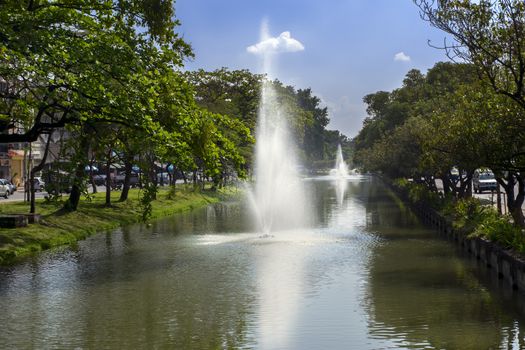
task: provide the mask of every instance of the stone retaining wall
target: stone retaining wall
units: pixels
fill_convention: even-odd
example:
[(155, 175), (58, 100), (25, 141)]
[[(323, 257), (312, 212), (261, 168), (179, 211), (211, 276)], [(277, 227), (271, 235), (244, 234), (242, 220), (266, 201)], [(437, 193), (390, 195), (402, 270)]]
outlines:
[[(453, 228), (452, 223), (448, 221), (436, 211), (428, 206), (423, 204), (414, 204), (410, 206), (414, 211), (422, 220), (426, 224), (437, 229), (439, 233), (456, 243), (482, 263), (486, 268), (490, 269), (501, 279), (505, 280), (509, 286), (520, 291), (525, 294), (525, 260), (513, 252), (503, 248), (495, 243), (479, 237), (469, 238), (467, 234)], [(410, 203), (406, 195), (395, 191), (406, 203)]]

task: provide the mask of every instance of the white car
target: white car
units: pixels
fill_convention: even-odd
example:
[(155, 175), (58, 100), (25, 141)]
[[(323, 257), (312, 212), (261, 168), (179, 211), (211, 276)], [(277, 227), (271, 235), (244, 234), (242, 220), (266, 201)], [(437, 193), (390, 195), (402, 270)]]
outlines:
[(0, 196), (1, 196), (7, 199), (10, 193), (10, 187), (9, 182), (5, 179), (0, 179)]
[(9, 187), (10, 195), (14, 194), (17, 190), (17, 188), (11, 181), (7, 181), (7, 183)]
[(40, 192), (44, 191), (45, 183), (42, 179), (41, 177), (35, 177), (34, 180), (34, 190), (36, 191), (40, 191)]

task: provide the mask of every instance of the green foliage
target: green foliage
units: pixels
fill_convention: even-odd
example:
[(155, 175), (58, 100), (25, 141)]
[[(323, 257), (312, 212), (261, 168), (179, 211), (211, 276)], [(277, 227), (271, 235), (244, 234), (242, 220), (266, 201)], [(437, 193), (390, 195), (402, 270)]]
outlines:
[(177, 189), (176, 186), (172, 185), (170, 185), (166, 197), (169, 199), (175, 199), (177, 193)]
[[(525, 50), (525, 3), (521, 0), (440, 1), (428, 0), (413, 0), (420, 10), (421, 17), (435, 27), (442, 30), (452, 38), (442, 47), (448, 56), (454, 60), (468, 63), (481, 79), (466, 80), (456, 88), (445, 94), (446, 99), (437, 104), (436, 113), (431, 113), (434, 120), (431, 130), (436, 133), (437, 137), (430, 141), (427, 147), (440, 150), (442, 154), (434, 152), (426, 159), (427, 166), (432, 164), (436, 167), (449, 167), (455, 163), (464, 169), (471, 170), (482, 166), (491, 168), (495, 173), (508, 172), (516, 181), (525, 170), (525, 141), (522, 130), (525, 126)], [(521, 210), (525, 189), (520, 186), (518, 195), (514, 196), (512, 191), (506, 191), (509, 196), (507, 202), (515, 223), (525, 228), (525, 219)], [(455, 80), (450, 75), (447, 83)]]
[(151, 217), (153, 208), (151, 203), (155, 200), (157, 193), (157, 186), (152, 183), (146, 182), (143, 186), (141, 193), (140, 200), (140, 205), (142, 209), (142, 221), (145, 222)]
[[(227, 83), (213, 86), (210, 93), (219, 96), (223, 93), (219, 88), (228, 87), (228, 94), (234, 101), (232, 109), (207, 105), (212, 111), (208, 111), (197, 104), (193, 87), (201, 89), (199, 84), (190, 84), (185, 80), (191, 76), (180, 73), (184, 58), (192, 56), (191, 47), (177, 35), (178, 22), (174, 16), (174, 0), (142, 0), (104, 1), (71, 0), (65, 4), (48, 1), (21, 2), (8, 0), (0, 5), (0, 76), (7, 89), (0, 90), (0, 132), (22, 124), (23, 128), (0, 133), (0, 142), (30, 141), (57, 128), (66, 127), (73, 137), (67, 157), (76, 170), (88, 163), (88, 155), (108, 165), (141, 158), (141, 168), (150, 173), (154, 172), (155, 162), (170, 162), (180, 171), (197, 171), (220, 182), (225, 175), (244, 177), (246, 170), (245, 163), (254, 142), (248, 127), (235, 117), (255, 120), (259, 95), (257, 81), (259, 77), (246, 71), (220, 72), (221, 78)], [(72, 169), (74, 184), (82, 186), (84, 173)]]
[(172, 8), (173, 1), (141, 1), (135, 0), (119, 1), (119, 7), (111, 0), (96, 1), (78, 0), (68, 1), (67, 5), (46, 1), (31, 1), (21, 6), (19, 1), (4, 1), (0, 9), (0, 50), (2, 57), (0, 64), (0, 75), (9, 87), (0, 93), (0, 108), (10, 122), (3, 125), (3, 131), (17, 124), (26, 127), (16, 133), (2, 134), (0, 140), (31, 141), (48, 130), (70, 124), (77, 125), (93, 121), (116, 122), (126, 125), (144, 126), (149, 123), (148, 101), (152, 96), (156, 82), (152, 73), (181, 65), (184, 57), (191, 54), (189, 46), (178, 37), (175, 30), (178, 24), (166, 11), (155, 13), (154, 8)]
[(477, 198), (463, 198), (459, 199), (447, 198), (442, 198), (431, 192), (422, 184), (415, 184), (403, 178), (393, 180), (393, 185), (401, 191), (407, 191), (409, 199), (412, 203), (422, 202), (441, 212), (446, 217), (450, 219), (454, 228), (472, 237), (476, 236), (485, 238), (491, 241), (501, 244), (503, 247), (513, 249), (521, 253), (525, 253), (525, 235), (522, 229), (513, 223), (510, 216), (501, 216), (491, 207), (483, 206)]
[(210, 112), (229, 116), (237, 119), (243, 122), (253, 133), (255, 128), (260, 99), (260, 94), (261, 86), (264, 76), (259, 74), (254, 74), (246, 70), (229, 70), (225, 67), (211, 72), (207, 72), (201, 69), (193, 72), (186, 72), (185, 76), (194, 88), (196, 98), (198, 105)]
[(446, 44), (444, 48), (449, 56), (457, 60), (472, 63), (479, 73), (486, 78), (495, 92), (505, 95), (517, 102), (521, 107), (525, 109), (525, 91), (524, 78), (525, 68), (523, 64), (525, 57), (525, 51), (521, 48), (525, 47), (525, 3), (521, 0), (441, 1), (425, 0), (414, 0), (415, 4), (419, 7), (422, 18), (435, 27), (451, 35), (452, 41)]
[(438, 208), (442, 206), (443, 198), (439, 194), (435, 192), (429, 191), (426, 185), (421, 183), (411, 183), (409, 187), (409, 193), (408, 191), (409, 198), (413, 203), (422, 202), (427, 203), (433, 207)]
[(393, 180), (393, 185), (399, 189), (402, 190), (407, 190), (411, 184), (412, 183), (405, 178), (398, 178)]
[[(475, 82), (477, 76), (472, 66), (464, 64), (438, 63), (425, 74), (413, 69), (407, 73), (402, 87), (391, 92), (381, 91), (365, 96), (363, 100), (368, 105), (367, 110), (369, 117), (364, 121), (362, 129), (355, 139), (356, 153), (356, 161), (367, 170), (383, 172), (393, 178), (402, 176), (413, 177), (423, 174), (437, 175), (466, 160), (471, 162), (480, 160), (478, 142), (484, 135), (471, 133), (470, 125), (462, 123), (465, 115), (458, 115), (462, 110), (459, 101), (455, 102), (451, 98), (462, 86)], [(470, 131), (472, 137), (466, 138)]]
[(480, 201), (475, 198), (463, 198), (459, 199), (447, 198), (443, 198), (428, 190), (425, 185), (411, 182), (404, 178), (394, 179), (392, 183), (398, 190), (408, 193), (409, 199), (412, 203), (417, 203), (422, 202), (439, 211), (447, 218), (450, 219), (454, 228), (472, 237), (476, 236), (485, 238), (491, 241), (497, 242), (506, 248), (510, 248), (525, 254), (525, 235), (522, 229), (513, 223), (511, 217), (507, 215), (501, 216), (491, 207), (481, 205)]
[(525, 236), (522, 230), (511, 222), (511, 218), (508, 216), (500, 216), (493, 212), (489, 212), (484, 216), (483, 220), (476, 228), (473, 235), (483, 237), (492, 241), (500, 243), (503, 246), (507, 248), (512, 248), (521, 253), (525, 253)]
[[(468, 198), (473, 172), (479, 168), (488, 168), (498, 174), (506, 172), (516, 177), (525, 170), (525, 138), (522, 131), (525, 126), (525, 110), (508, 97), (494, 92), (489, 82), (479, 78), (476, 66), (470, 64), (438, 63), (424, 75), (414, 70), (408, 72), (402, 87), (391, 92), (379, 92), (365, 96), (364, 100), (367, 104), (370, 117), (366, 119), (359, 134), (355, 139), (356, 151), (355, 160), (366, 170), (382, 173), (392, 178), (403, 177), (418, 179), (425, 178), (429, 189), (436, 191), (435, 179), (442, 179), (444, 195)], [(520, 211), (509, 208), (515, 222), (521, 225), (525, 225)], [(507, 191), (509, 207), (522, 197)], [(454, 168), (458, 169), (459, 176), (453, 176), (450, 171)], [(520, 207), (521, 203), (516, 203), (516, 207)]]
[(463, 230), (465, 232), (472, 232), (478, 225), (482, 223), (489, 210), (488, 208), (481, 205), (478, 199), (474, 198), (462, 198), (455, 203), (453, 215), (453, 224), (455, 228)]
[[(336, 131), (325, 130), (329, 121), (327, 108), (322, 106), (320, 98), (314, 95), (311, 89), (299, 89), (285, 85), (277, 79), (266, 83), (271, 84), (276, 93), (279, 107), (289, 118), (291, 127), (299, 148), (300, 156), (306, 165), (313, 168), (324, 160), (333, 162), (338, 144), (342, 145), (345, 155), (350, 157), (351, 149), (350, 139)], [(259, 109), (261, 87), (266, 76), (258, 74), (254, 74), (246, 70), (229, 70), (225, 67), (211, 72), (200, 70), (193, 72), (186, 72), (185, 76), (192, 85), (195, 92), (195, 97), (198, 105), (212, 113), (230, 117), (230, 118), (240, 122), (254, 134), (256, 129), (257, 116)], [(243, 167), (248, 169), (252, 168), (253, 150), (252, 142), (242, 140), (235, 140), (239, 154), (247, 161)]]

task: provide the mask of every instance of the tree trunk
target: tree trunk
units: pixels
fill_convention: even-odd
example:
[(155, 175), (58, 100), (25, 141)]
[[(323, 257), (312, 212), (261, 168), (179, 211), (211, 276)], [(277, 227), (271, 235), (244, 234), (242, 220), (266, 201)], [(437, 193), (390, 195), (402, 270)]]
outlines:
[(132, 166), (131, 158), (127, 155), (124, 160), (125, 168), (125, 176), (122, 191), (119, 200), (121, 202), (125, 201), (128, 199), (129, 189), (130, 189)]
[(443, 191), (444, 195), (447, 196), (451, 191), (450, 180), (447, 174), (442, 177)]
[[(525, 199), (525, 186), (524, 179), (522, 175), (513, 174), (512, 172), (509, 172), (506, 179), (506, 183), (502, 178), (497, 178), (497, 179), (501, 186), (505, 189), (507, 200), (507, 207), (508, 211), (512, 217), (515, 224), (520, 227), (525, 227), (525, 218), (523, 214), (522, 207), (523, 203)], [(518, 182), (518, 193), (519, 194), (515, 195), (515, 186)]]
[[(157, 189), (158, 183), (155, 167), (154, 159), (152, 157), (149, 161), (149, 167), (148, 172), (150, 183), (152, 183)], [(152, 199), (155, 200), (157, 199), (157, 193), (156, 191), (152, 193)]]
[(93, 193), (97, 193), (98, 192), (97, 187), (95, 182), (93, 172), (91, 168), (90, 173), (90, 182), (92, 186), (92, 191)]
[(93, 193), (97, 193), (97, 187), (94, 178), (93, 171), (94, 157), (93, 154), (89, 163), (89, 180), (91, 184), (93, 192)]
[[(110, 169), (111, 163), (111, 149), (110, 149), (107, 156), (106, 165), (106, 186), (105, 205), (107, 206), (111, 206), (111, 167)], [(116, 182), (116, 177), (115, 180)]]
[(35, 199), (36, 201), (35, 194), (34, 173), (35, 172), (31, 171), (29, 179), (30, 183), (29, 182), (30, 206), (30, 213), (33, 214), (34, 214), (36, 210), (36, 206)]
[(85, 173), (85, 165), (88, 158), (89, 148), (89, 137), (86, 135), (81, 135), (79, 140), (80, 144), (78, 149), (77, 166), (75, 170), (75, 175), (70, 195), (63, 208), (64, 210), (73, 211), (77, 210), (81, 195), (82, 189), (82, 183)]
[(64, 209), (71, 211), (76, 211), (78, 207), (79, 202), (81, 195), (81, 184), (78, 182), (82, 179), (84, 171), (84, 165), (81, 163), (79, 163), (75, 171), (75, 180), (72, 186), (71, 192), (69, 197), (67, 201), (64, 206)]
[(498, 180), (497, 189), (497, 211), (500, 216), (502, 213), (501, 193), (499, 181)]
[(465, 177), (463, 177), (461, 169), (460, 170), (460, 187), (458, 192), (458, 196), (461, 198), (468, 198), (472, 197), (472, 179), (474, 171), (467, 171), (467, 173)]
[(45, 164), (49, 150), (49, 147), (51, 138), (51, 134), (48, 135), (48, 140), (47, 140), (44, 152), (41, 162), (35, 167), (31, 170), (30, 175), (30, 214), (34, 214), (36, 209), (35, 206), (35, 195), (34, 180), (34, 176), (37, 172), (42, 170)]
[(518, 184), (518, 193), (514, 201), (514, 205), (513, 210), (511, 213), (512, 216), (516, 225), (520, 227), (525, 227), (525, 219), (522, 208), (523, 203), (525, 199), (525, 185), (524, 178), (522, 174), (518, 174), (516, 177)]

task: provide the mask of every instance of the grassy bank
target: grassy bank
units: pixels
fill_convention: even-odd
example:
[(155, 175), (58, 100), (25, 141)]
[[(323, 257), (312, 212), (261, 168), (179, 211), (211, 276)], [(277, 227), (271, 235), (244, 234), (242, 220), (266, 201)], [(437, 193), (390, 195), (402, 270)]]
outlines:
[[(9, 264), (21, 258), (52, 247), (73, 243), (97, 232), (113, 229), (126, 224), (140, 222), (142, 213), (139, 201), (139, 190), (131, 190), (127, 202), (117, 202), (121, 192), (112, 192), (112, 199), (113, 203), (111, 207), (105, 207), (105, 193), (97, 193), (89, 199), (82, 199), (76, 212), (61, 212), (62, 203), (48, 203), (42, 199), (37, 202), (37, 212), (43, 216), (39, 224), (31, 224), (27, 227), (9, 229), (0, 227), (0, 265)], [(215, 192), (209, 191), (195, 191), (190, 187), (177, 187), (175, 191), (167, 189), (160, 189), (156, 199), (152, 204), (152, 219), (166, 216), (204, 206), (221, 200), (236, 193), (235, 189), (229, 188)], [(28, 213), (28, 204), (21, 202), (5, 202), (0, 204), (0, 214)]]

